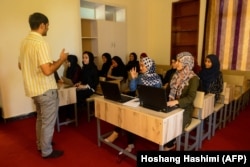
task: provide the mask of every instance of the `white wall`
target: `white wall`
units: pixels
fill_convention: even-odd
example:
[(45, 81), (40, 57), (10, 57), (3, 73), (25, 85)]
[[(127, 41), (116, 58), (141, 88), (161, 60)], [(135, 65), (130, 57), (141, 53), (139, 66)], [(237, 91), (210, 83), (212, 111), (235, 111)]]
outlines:
[[(17, 67), (20, 43), (23, 38), (28, 34), (30, 30), (28, 20), (29, 15), (35, 12), (40, 12), (45, 14), (49, 19), (50, 24), (48, 34), (45, 38), (50, 45), (52, 57), (56, 60), (58, 59), (61, 49), (64, 48), (70, 53), (75, 54), (81, 58), (80, 21), (80, 13), (79, 8), (80, 4), (80, 0), (44, 0), (40, 1), (32, 0), (1, 0), (0, 21), (1, 25), (0, 56), (0, 99), (2, 99), (1, 103), (4, 113), (4, 118), (7, 118), (28, 113), (34, 111), (31, 99), (25, 96), (24, 91), (21, 73)], [(60, 67), (59, 72), (61, 74), (63, 69)]]
[[(50, 23), (47, 39), (50, 45), (53, 58), (57, 59), (60, 52), (63, 47), (72, 54), (76, 54), (81, 61), (81, 57), (80, 4), (80, 0), (44, 0), (40, 1), (32, 0), (1, 0), (0, 21), (1, 24), (0, 29), (1, 36), (0, 45), (0, 98), (0, 106), (2, 105), (6, 118), (28, 113), (34, 111), (30, 98), (25, 97), (24, 93), (21, 73), (17, 67), (17, 60), (19, 53), (19, 48), (21, 40), (27, 35), (29, 31), (28, 16), (32, 13), (38, 11), (47, 15), (49, 19)], [(134, 51), (138, 54), (145, 52), (156, 61), (157, 64), (169, 64), (170, 53), (171, 23), (171, 9), (172, 3), (179, 0), (89, 0), (89, 1), (109, 4), (115, 6), (121, 6), (126, 8), (127, 34), (127, 56), (130, 52)], [(200, 34), (198, 56), (200, 60), (201, 54), (202, 40), (203, 34)], [(201, 13), (205, 12), (205, 0), (201, 0)], [(200, 30), (203, 31), (203, 26), (204, 14), (201, 14)], [(62, 74), (62, 68), (60, 68), (58, 73)]]

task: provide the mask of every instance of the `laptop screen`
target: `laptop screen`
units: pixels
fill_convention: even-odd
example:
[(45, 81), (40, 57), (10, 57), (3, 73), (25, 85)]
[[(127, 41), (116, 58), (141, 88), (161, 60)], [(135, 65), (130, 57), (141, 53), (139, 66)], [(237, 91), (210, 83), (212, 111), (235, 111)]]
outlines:
[(115, 83), (108, 82), (102, 81), (100, 81), (101, 88), (104, 96), (104, 98), (112, 100), (119, 101), (121, 97), (120, 96), (120, 91), (118, 85)]
[(166, 101), (166, 93), (165, 89), (161, 88), (152, 87), (152, 86), (139, 85), (138, 88), (139, 97), (140, 101), (140, 105), (146, 108), (148, 108), (157, 111), (165, 111), (167, 110)]
[(104, 98), (115, 101), (122, 103), (124, 103), (130, 100), (134, 99), (135, 98), (130, 96), (124, 95), (123, 96), (120, 92), (120, 91), (119, 87), (117, 83), (110, 82), (100, 81), (101, 88), (104, 96)]

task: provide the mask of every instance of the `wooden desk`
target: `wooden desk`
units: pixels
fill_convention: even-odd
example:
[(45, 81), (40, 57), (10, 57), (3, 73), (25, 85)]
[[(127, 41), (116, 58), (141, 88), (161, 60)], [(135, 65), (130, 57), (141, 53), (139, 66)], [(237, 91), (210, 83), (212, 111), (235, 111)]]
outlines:
[(64, 85), (60, 85), (59, 89), (58, 90), (59, 103), (59, 107), (62, 106), (73, 104), (74, 104), (75, 119), (62, 122), (59, 121), (59, 113), (58, 111), (57, 122), (57, 129), (59, 133), (60, 131), (60, 126), (65, 125), (72, 122), (75, 122), (76, 127), (78, 125), (77, 114), (77, 109), (76, 102), (77, 104), (76, 93), (76, 87), (73, 87), (65, 88)]
[(126, 106), (120, 103), (105, 99), (101, 96), (95, 98), (95, 115), (97, 119), (98, 146), (100, 146), (102, 142), (110, 146), (119, 151), (123, 151), (124, 154), (136, 160), (136, 156), (111, 143), (104, 142), (104, 138), (109, 134), (101, 134), (100, 120), (104, 121), (119, 127), (125, 130), (133, 133), (137, 135), (153, 142), (159, 145), (159, 149), (163, 151), (163, 145), (173, 139), (182, 134), (183, 113), (184, 109), (177, 109), (169, 113), (158, 112), (148, 109), (141, 107), (132, 107)]

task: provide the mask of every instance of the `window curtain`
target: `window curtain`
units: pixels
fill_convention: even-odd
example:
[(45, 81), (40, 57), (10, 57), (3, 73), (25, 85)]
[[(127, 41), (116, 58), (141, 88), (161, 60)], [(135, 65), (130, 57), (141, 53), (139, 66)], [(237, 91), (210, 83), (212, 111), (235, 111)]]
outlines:
[(221, 65), (221, 69), (240, 70), (245, 71), (250, 70), (250, 0), (207, 0), (206, 21), (205, 25), (204, 52), (204, 57), (208, 54), (216, 54), (219, 58)]

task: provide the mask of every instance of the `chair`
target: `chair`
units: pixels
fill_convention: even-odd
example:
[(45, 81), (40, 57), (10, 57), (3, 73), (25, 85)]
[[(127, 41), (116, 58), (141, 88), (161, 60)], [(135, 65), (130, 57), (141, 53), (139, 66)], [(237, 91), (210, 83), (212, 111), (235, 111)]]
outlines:
[[(230, 105), (230, 111), (228, 113), (227, 119), (229, 122), (233, 119), (235, 119), (235, 115), (240, 113), (239, 112), (241, 107), (241, 104), (244, 102), (243, 95), (247, 90), (247, 81), (245, 76), (243, 75), (231, 75), (223, 74), (223, 80), (229, 84), (227, 85), (229, 85), (234, 88), (233, 98)], [(231, 108), (233, 105), (233, 109)]]
[[(200, 146), (201, 128), (201, 120), (196, 118), (192, 118), (192, 120), (189, 126), (185, 128), (183, 134), (177, 137), (177, 148), (180, 148), (180, 146), (184, 146), (184, 151), (189, 151), (195, 149), (196, 151), (198, 150)], [(196, 96), (194, 102), (194, 108), (195, 106), (194, 112), (198, 113), (196, 111), (203, 107), (203, 103), (205, 95), (204, 92), (197, 91), (196, 94)], [(189, 133), (194, 132), (192, 131), (196, 129), (195, 135), (192, 135)], [(181, 142), (181, 137), (184, 136), (184, 142)]]
[[(197, 151), (198, 151), (199, 147), (199, 140), (201, 128), (201, 121), (199, 119), (193, 118), (189, 126), (185, 128), (183, 134), (177, 137), (177, 145), (180, 145), (176, 147), (179, 148), (180, 148), (181, 145), (184, 146), (184, 151), (190, 151), (194, 149)], [(194, 136), (190, 134), (196, 128), (195, 136)], [(181, 143), (181, 137), (184, 136), (184, 143)]]
[(226, 124), (226, 123), (230, 121), (233, 110), (233, 106), (234, 94), (234, 90), (235, 86), (230, 84), (225, 83), (227, 84), (226, 85), (225, 91), (223, 91), (224, 99), (224, 110), (222, 118), (219, 119), (221, 119), (222, 127), (224, 128)]
[(94, 98), (99, 96), (101, 95), (95, 94), (92, 95), (88, 98), (86, 100), (87, 108), (88, 122), (90, 122), (91, 117), (94, 116), (94, 115), (93, 111), (92, 114), (90, 110), (90, 105), (93, 101), (94, 103)]
[[(227, 84), (225, 81), (223, 84), (223, 92), (221, 92), (220, 97), (220, 99), (215, 103), (213, 115), (212, 122), (212, 136), (216, 135), (215, 134), (215, 130), (218, 128), (221, 129), (222, 125), (222, 120), (224, 109), (225, 103), (224, 105), (225, 98), (225, 94), (227, 88), (228, 90), (227, 85)], [(218, 117), (218, 113), (220, 114)], [(226, 98), (229, 99), (229, 97)]]
[[(202, 145), (202, 141), (207, 138), (208, 138), (209, 141), (211, 137), (212, 127), (212, 114), (214, 110), (214, 94), (208, 94), (204, 95), (204, 92), (197, 91), (195, 100), (194, 101), (194, 105), (195, 109), (193, 113), (193, 117), (198, 119), (201, 120), (201, 128), (199, 140), (199, 147), (200, 149)], [(205, 119), (208, 119), (207, 130), (205, 127)]]
[(60, 122), (59, 117), (59, 112), (60, 114), (59, 110), (58, 113), (56, 121), (57, 127), (57, 131), (60, 132), (60, 126), (70, 124), (68, 123), (75, 122), (75, 126), (78, 126), (78, 120), (77, 111), (76, 102), (77, 104), (76, 95), (76, 91), (75, 87), (71, 87), (69, 88), (64, 88), (58, 89), (59, 105), (59, 107), (73, 104), (74, 106), (74, 112), (75, 118), (71, 120), (63, 121), (65, 122)]
[[(221, 95), (221, 100), (220, 100), (215, 103), (213, 115), (212, 122), (212, 136), (216, 135), (215, 134), (215, 130), (218, 128), (221, 128), (222, 121), (221, 120), (223, 114), (224, 104), (224, 97), (225, 96)], [(220, 114), (219, 119), (217, 119), (218, 115), (218, 113)]]

